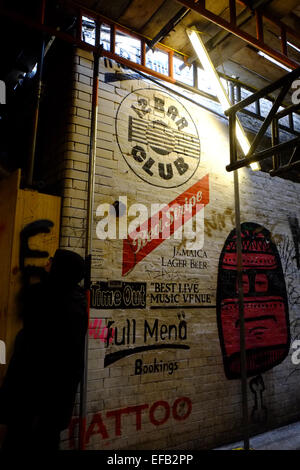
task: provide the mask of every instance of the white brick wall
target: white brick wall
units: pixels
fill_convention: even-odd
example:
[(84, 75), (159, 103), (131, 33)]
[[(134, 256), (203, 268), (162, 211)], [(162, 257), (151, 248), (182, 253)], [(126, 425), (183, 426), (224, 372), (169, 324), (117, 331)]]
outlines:
[[(184, 244), (174, 240), (166, 240), (139, 263), (126, 277), (122, 277), (123, 240), (99, 240), (96, 236), (96, 223), (100, 220), (95, 214), (92, 281), (108, 281), (145, 282), (147, 286), (147, 309), (113, 309), (93, 310), (92, 317), (113, 320), (121, 335), (127, 319), (136, 321), (136, 342), (129, 347), (143, 346), (143, 321), (153, 322), (157, 318), (160, 324), (173, 325), (184, 318), (187, 324), (187, 338), (184, 342), (190, 349), (161, 349), (133, 354), (104, 368), (105, 355), (125, 348), (114, 345), (108, 347), (99, 339), (90, 338), (88, 397), (88, 449), (206, 449), (241, 437), (241, 389), (239, 380), (227, 380), (225, 376), (217, 326), (215, 308), (150, 309), (150, 293), (154, 291), (152, 283), (174, 282), (177, 290), (180, 283), (197, 284), (201, 293), (211, 295), (211, 305), (216, 305), (216, 292), (219, 257), (227, 236), (234, 227), (234, 207), (233, 174), (225, 172), (225, 166), (229, 160), (228, 130), (224, 121), (182, 99), (197, 127), (201, 146), (201, 162), (194, 176), (182, 186), (169, 189), (158, 188), (144, 181), (132, 171), (121, 153), (116, 136), (116, 116), (121, 102), (129, 93), (140, 88), (155, 88), (152, 83), (140, 80), (112, 81), (105, 84), (105, 77), (119, 68), (108, 61), (101, 60), (100, 70), (95, 199), (95, 210), (100, 203), (113, 203), (120, 196), (128, 196), (128, 206), (136, 202), (145, 204), (150, 208), (150, 203), (168, 203), (209, 173), (209, 203), (205, 208), (205, 239), (203, 248), (206, 254), (207, 269), (191, 269), (189, 257), (181, 257), (187, 260), (187, 268), (162, 267), (163, 260), (173, 259), (174, 247), (182, 249)], [(69, 117), (70, 125), (65, 152), (66, 163), (64, 173), (65, 182), (61, 239), (61, 246), (73, 249), (84, 255), (84, 240), (87, 200), (88, 162), (91, 104), (92, 54), (78, 50), (74, 63), (74, 98)], [(285, 242), (294, 245), (287, 216), (299, 214), (300, 198), (299, 185), (245, 168), (240, 171), (241, 212), (242, 222), (256, 222), (271, 231), (285, 267)], [(297, 419), (300, 400), (297, 385), (299, 371), (291, 361), (292, 349), (284, 362), (263, 374), (265, 389), (263, 393), (264, 404), (268, 410), (268, 420), (264, 423), (251, 425), (251, 432), (258, 432)], [(300, 317), (299, 305), (291, 300), (292, 293), (299, 295), (299, 275), (294, 258), (284, 269), (290, 305), (290, 322)], [(135, 362), (138, 358), (148, 366), (156, 361), (164, 363), (177, 363), (177, 369), (170, 375), (168, 371), (135, 375)], [(181, 396), (192, 402), (191, 410), (185, 419), (175, 419), (172, 406)], [(147, 405), (139, 417), (127, 407)], [(72, 445), (67, 430), (63, 436), (63, 447), (68, 449)], [(122, 409), (119, 430), (113, 415), (108, 414)], [(254, 406), (254, 397), (248, 387), (249, 414)], [(187, 402), (183, 402), (178, 414), (187, 412)], [(90, 424), (95, 415), (99, 423), (92, 428)], [(119, 115), (128, 123), (128, 112)], [(151, 407), (155, 404), (153, 416), (149, 418)], [(158, 425), (152, 422), (165, 421)], [(292, 336), (300, 332), (293, 330)]]

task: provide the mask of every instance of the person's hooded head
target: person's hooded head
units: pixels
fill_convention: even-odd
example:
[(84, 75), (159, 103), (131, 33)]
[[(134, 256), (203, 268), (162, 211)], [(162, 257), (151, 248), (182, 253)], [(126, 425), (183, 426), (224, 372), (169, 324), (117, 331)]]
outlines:
[(51, 282), (61, 285), (61, 287), (72, 286), (76, 285), (83, 279), (85, 272), (85, 263), (83, 258), (78, 254), (69, 250), (61, 249), (57, 249), (52, 260), (51, 268), (49, 274), (49, 278)]

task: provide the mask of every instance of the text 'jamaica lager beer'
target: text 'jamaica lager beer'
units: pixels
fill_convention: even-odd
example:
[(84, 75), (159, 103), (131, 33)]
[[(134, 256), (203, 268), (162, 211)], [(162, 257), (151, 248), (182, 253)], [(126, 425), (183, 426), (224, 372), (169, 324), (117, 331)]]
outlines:
[[(270, 232), (256, 223), (243, 223), (241, 227), (242, 245), (242, 271), (244, 302), (245, 334), (247, 377), (259, 374), (272, 368), (282, 362), (289, 352), (289, 344), (290, 340), (287, 296), (285, 283), (280, 258), (275, 244), (271, 239)], [(236, 235), (235, 228), (227, 238), (220, 257), (219, 264), (217, 295), (217, 316), (219, 335), (222, 350), (225, 374), (228, 379), (240, 378), (240, 326), (238, 296)]]

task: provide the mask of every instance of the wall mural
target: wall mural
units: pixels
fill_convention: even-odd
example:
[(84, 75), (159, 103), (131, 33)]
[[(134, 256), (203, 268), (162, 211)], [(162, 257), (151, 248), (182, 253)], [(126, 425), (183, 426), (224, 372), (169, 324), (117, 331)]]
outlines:
[[(248, 377), (254, 376), (270, 369), (282, 362), (288, 354), (290, 341), (288, 306), (286, 288), (279, 254), (268, 230), (255, 223), (250, 222), (241, 224), (242, 234), (242, 246), (243, 278), (247, 371)], [(225, 375), (229, 379), (240, 378), (240, 339), (237, 280), (236, 237), (235, 230), (232, 230), (227, 238), (220, 257), (219, 266), (217, 292), (217, 317), (219, 336), (223, 357)]]
[(265, 385), (262, 376), (258, 375), (250, 380), (249, 385), (250, 389), (254, 396), (254, 405), (251, 414), (252, 421), (258, 423), (264, 423), (267, 419), (268, 413), (267, 408), (264, 404), (263, 399), (263, 393), (265, 390)]
[[(142, 238), (137, 238), (130, 234), (123, 242), (123, 252), (122, 275), (124, 276), (131, 272), (134, 267), (147, 256), (165, 240), (162, 233), (169, 232), (169, 238), (182, 226), (183, 222), (186, 223), (209, 203), (209, 176), (205, 175), (201, 180), (197, 182), (191, 187), (178, 196), (155, 215), (151, 217), (139, 226), (135, 232), (146, 232), (146, 236)], [(191, 211), (185, 211), (185, 204), (191, 205)]]
[(212, 238), (216, 231), (221, 231), (225, 230), (228, 226), (235, 226), (235, 219), (234, 210), (228, 206), (225, 210), (221, 211), (222, 212), (213, 210), (210, 218), (206, 218), (204, 222), (205, 226), (205, 235)]
[(146, 283), (116, 281), (118, 280), (112, 280), (107, 282), (103, 281), (91, 282), (91, 308), (100, 309), (144, 309), (146, 306)]
[(183, 248), (173, 247), (173, 251), (172, 256), (167, 256), (169, 257), (163, 256), (161, 258), (161, 265), (165, 267), (169, 267), (176, 268), (180, 267), (193, 269), (206, 270), (208, 267), (207, 255), (206, 251), (201, 249), (195, 250), (187, 249)]
[[(182, 343), (188, 339), (187, 321), (185, 319), (185, 313), (182, 311), (177, 317), (173, 324), (168, 324), (156, 319), (152, 321), (145, 319), (142, 328), (138, 328), (137, 320), (127, 318), (122, 325), (114, 326), (116, 321), (110, 320), (105, 324), (106, 320), (101, 318), (94, 318), (89, 320), (89, 336), (90, 338), (99, 340), (105, 344), (106, 352), (104, 363), (104, 368), (124, 358), (139, 353), (144, 353), (148, 351), (186, 349), (191, 349), (188, 345)], [(136, 359), (134, 366), (134, 375), (140, 375), (162, 373), (166, 372), (171, 376), (179, 367), (178, 361), (173, 361), (154, 358), (151, 363), (147, 363), (141, 359)], [(108, 347), (123, 346), (122, 348), (112, 352)], [(133, 347), (138, 341), (141, 345)]]
[(31, 264), (29, 265), (25, 265), (26, 258), (49, 258), (49, 251), (33, 250), (29, 247), (29, 239), (34, 236), (44, 233), (50, 233), (51, 228), (54, 226), (53, 222), (47, 219), (41, 219), (35, 221), (28, 224), (21, 230), (20, 237), (20, 249), (19, 264), (22, 275), (23, 284), (25, 288), (29, 285), (32, 276), (41, 277), (44, 272), (44, 267), (36, 266)]
[[(138, 330), (136, 318), (128, 318), (121, 323), (116, 324), (115, 320), (110, 320), (107, 327), (109, 331), (106, 341), (107, 348), (113, 335), (113, 340), (110, 346), (123, 346), (115, 351), (111, 352), (107, 349), (104, 361), (104, 368), (124, 358), (138, 353), (142, 353), (148, 351), (179, 349), (190, 349), (190, 346), (185, 343), (188, 338), (188, 325), (184, 315), (179, 314), (175, 319), (173, 324), (168, 324), (160, 318), (150, 319), (145, 319), (140, 330)], [(112, 329), (113, 327), (113, 333), (110, 333)]]
[[(109, 203), (119, 236), (110, 244), (96, 234), (91, 295), (92, 318), (89, 325), (89, 333), (97, 362), (91, 368), (93, 377), (101, 377), (95, 387), (85, 434), (86, 444), (96, 448), (113, 447), (114, 441), (122, 448), (127, 437), (137, 433), (136, 442), (146, 441), (148, 432), (163, 438), (166, 431), (170, 443), (178, 445), (172, 429), (184, 424), (193, 432), (195, 423), (200, 437), (206, 439), (206, 426), (215, 427), (208, 409), (215, 409), (213, 393), (216, 377), (221, 372), (217, 350), (214, 346), (216, 327), (213, 309), (217, 310), (218, 333), (222, 349), (225, 374), (228, 379), (240, 379), (239, 320), (236, 263), (236, 243), (234, 227), (233, 188), (226, 172), (221, 169), (217, 143), (213, 138), (217, 128), (223, 150), (228, 144), (225, 126), (202, 113), (186, 108), (172, 95), (144, 80), (145, 88), (140, 88), (141, 76), (128, 70), (118, 72), (116, 64), (110, 62), (111, 73), (101, 72), (107, 85), (100, 93), (99, 122), (102, 127), (97, 142), (97, 175), (103, 175), (96, 187), (95, 203)], [(245, 302), (246, 352), (253, 422), (262, 423), (268, 418), (266, 388), (261, 374), (281, 363), (289, 353), (290, 334), (287, 292), (290, 298), (283, 257), (277, 246), (282, 233), (282, 218), (276, 217), (270, 224), (265, 213), (261, 212), (256, 219), (271, 229), (272, 234), (262, 226), (251, 222), (242, 224), (243, 244), (243, 279)], [(192, 205), (190, 217), (195, 219), (197, 213), (207, 212), (203, 224), (206, 244), (196, 249), (187, 248), (185, 236), (177, 242), (171, 238), (179, 224), (184, 228), (184, 204)], [(129, 229), (129, 208), (138, 203), (148, 209), (147, 215), (138, 222), (134, 232), (145, 232), (146, 236), (134, 237)], [(286, 251), (287, 255), (296, 252), (298, 266), (300, 230), (295, 220), (289, 220), (294, 237), (289, 236), (293, 251)], [(228, 393), (228, 381), (219, 380), (220, 396), (226, 405), (236, 404), (238, 398)], [(294, 337), (292, 363), (300, 364), (300, 339)], [(70, 446), (74, 447), (78, 421), (75, 417), (69, 429)], [(152, 212), (156, 198), (167, 207)], [(181, 210), (163, 218), (173, 205), (181, 206)], [(255, 190), (260, 187), (252, 175), (248, 178)], [(203, 390), (205, 405), (198, 396), (198, 390)], [(220, 242), (228, 236), (220, 256)], [(280, 226), (280, 233), (273, 231), (273, 223)], [(168, 236), (163, 236), (166, 225), (171, 229)], [(280, 376), (274, 373), (274, 382), (278, 383)], [(197, 414), (205, 424), (199, 427)], [(120, 383), (123, 391), (121, 397), (118, 391)], [(135, 386), (139, 396), (130, 389)], [(187, 420), (193, 411), (193, 420)], [(161, 388), (165, 396), (158, 395)], [(203, 417), (208, 415), (210, 424)], [(189, 390), (187, 399), (184, 390)]]
[[(157, 427), (166, 423), (167, 421), (172, 420), (174, 425), (185, 420), (190, 416), (192, 409), (192, 401), (187, 397), (179, 397), (171, 404), (164, 400), (159, 400), (151, 404), (145, 403), (140, 405), (130, 406), (124, 408), (106, 412), (105, 419), (100, 412), (94, 414), (85, 434), (85, 444), (89, 444), (91, 437), (98, 434), (101, 440), (123, 436), (124, 424), (131, 423), (131, 416), (135, 414), (135, 428), (137, 432), (143, 430), (143, 423), (147, 425), (147, 421), (143, 418), (146, 416), (149, 423)], [(74, 435), (76, 426), (79, 424), (79, 418), (73, 418), (69, 427), (69, 448), (75, 447)], [(114, 420), (114, 429), (113, 434), (109, 434), (110, 424), (110, 420)], [(129, 421), (126, 419), (130, 415)]]
[(197, 282), (193, 282), (151, 282), (150, 284), (152, 291), (150, 294), (150, 309), (159, 309), (162, 307), (165, 309), (171, 309), (176, 308), (180, 309), (191, 308), (215, 308), (215, 305), (212, 305), (212, 296), (210, 293), (202, 292), (201, 283)]
[(112, 328), (109, 330), (105, 324), (102, 318), (94, 318), (89, 321), (89, 337), (94, 339), (98, 339), (102, 342), (106, 344), (108, 344), (112, 343), (114, 335), (114, 329)]
[[(199, 272), (208, 271), (208, 255), (202, 246), (187, 244), (186, 227), (195, 225), (201, 218), (201, 233), (204, 239), (204, 208), (209, 202), (210, 191), (208, 171), (198, 171), (200, 160), (200, 141), (197, 127), (187, 109), (171, 95), (157, 88), (134, 89), (132, 82), (127, 88), (123, 81), (122, 97), (128, 93), (121, 101), (114, 119), (116, 143), (112, 147), (113, 158), (119, 161), (109, 198), (120, 198), (111, 204), (119, 236), (112, 257), (107, 244), (101, 244), (100, 230), (106, 222), (104, 218), (96, 224), (97, 248), (103, 257), (98, 264), (104, 266), (110, 258), (114, 269), (110, 275), (106, 272), (102, 278), (95, 269), (91, 286), (91, 307), (94, 311), (89, 326), (89, 335), (92, 340), (104, 343), (100, 349), (101, 362), (104, 354), (104, 368), (113, 377), (114, 367), (126, 368), (126, 375), (140, 384), (140, 397), (148, 389), (142, 385), (153, 381), (169, 381), (170, 396), (174, 396), (174, 390), (184, 388), (185, 378), (181, 379), (183, 370), (187, 367), (187, 353), (191, 347), (192, 335), (190, 311), (184, 309), (215, 308), (215, 293), (200, 285)], [(176, 429), (181, 422), (188, 419), (192, 412), (192, 400), (186, 397), (165, 401), (158, 394), (149, 405), (146, 397), (144, 404), (131, 400), (129, 406), (108, 412), (105, 399), (91, 419), (85, 433), (86, 446), (91, 444), (92, 436), (99, 438), (101, 446), (112, 446), (112, 439), (126, 435), (127, 419), (136, 426), (136, 432), (146, 432), (143, 425), (158, 427), (164, 424)], [(134, 233), (129, 228), (130, 209), (135, 203), (143, 203), (148, 210), (147, 217), (139, 221)], [(157, 254), (159, 261), (155, 266), (170, 270), (173, 281), (165, 284), (161, 278), (154, 282), (155, 270), (150, 269), (150, 276), (146, 273)], [(78, 422), (75, 417), (69, 429), (70, 444), (74, 446), (74, 433)], [(176, 244), (170, 238), (181, 230), (182, 236)], [(125, 193), (115, 183), (120, 180)], [(127, 229), (121, 237), (120, 226)], [(143, 233), (147, 236), (136, 237), (136, 233)], [(121, 264), (119, 262), (118, 247), (120, 247)], [(128, 404), (124, 388), (124, 403)], [(102, 217), (102, 213), (96, 211), (97, 217)], [(170, 240), (169, 251), (166, 240)], [(154, 210), (154, 205), (161, 206)]]
[[(154, 263), (150, 260), (145, 267), (145, 272), (152, 285), (154, 281), (163, 279), (164, 282), (182, 282), (188, 269), (192, 271), (190, 273), (191, 277), (187, 279), (188, 282), (197, 284), (199, 280), (199, 276), (204, 275), (209, 272), (210, 264), (209, 255), (206, 250), (189, 250), (180, 247), (174, 247), (169, 253), (165, 252), (164, 256), (159, 256), (159, 263)], [(202, 283), (199, 291), (203, 291)], [(214, 290), (213, 295), (215, 298), (215, 292)], [(210, 297), (212, 294), (210, 291)]]
[[(188, 181), (195, 173), (198, 167), (200, 159), (200, 144), (197, 127), (189, 113), (183, 105), (172, 96), (163, 90), (144, 88), (135, 90), (124, 98), (119, 107), (116, 118), (116, 134), (120, 150), (127, 164), (136, 175), (144, 181), (154, 186), (165, 188), (179, 187)], [(126, 116), (126, 121), (122, 115)]]

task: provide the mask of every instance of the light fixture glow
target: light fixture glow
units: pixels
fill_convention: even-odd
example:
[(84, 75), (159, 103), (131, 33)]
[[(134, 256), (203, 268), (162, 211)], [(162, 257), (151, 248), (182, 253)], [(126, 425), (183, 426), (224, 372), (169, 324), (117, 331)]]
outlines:
[(288, 41), (287, 40), (287, 45), (288, 45), (292, 48), (298, 52), (300, 52), (300, 48), (298, 47), (294, 44)]
[[(196, 31), (191, 29), (187, 29), (187, 33), (190, 40), (199, 59), (211, 82), (211, 83), (215, 90), (221, 105), (224, 111), (232, 106), (228, 95), (211, 60), (202, 40), (199, 36)], [(236, 124), (236, 135), (241, 147), (245, 156), (249, 151), (250, 147), (250, 143), (238, 118), (237, 117)], [(260, 164), (257, 162), (250, 164), (252, 170), (256, 171), (261, 169)]]
[(276, 65), (289, 72), (293, 71), (291, 70), (293, 69), (286, 67), (288, 66), (283, 65), (283, 64), (267, 54), (261, 51), (256, 52), (261, 56), (265, 58), (270, 61)]

